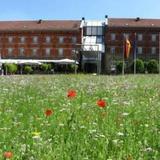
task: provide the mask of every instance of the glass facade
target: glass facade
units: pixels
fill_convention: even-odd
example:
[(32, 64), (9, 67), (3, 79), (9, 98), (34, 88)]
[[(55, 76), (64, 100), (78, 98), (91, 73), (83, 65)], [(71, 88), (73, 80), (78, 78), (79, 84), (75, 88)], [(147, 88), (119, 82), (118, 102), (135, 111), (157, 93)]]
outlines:
[(103, 36), (104, 34), (104, 27), (100, 26), (86, 26), (88, 27), (84, 27), (84, 31), (83, 35), (86, 36)]

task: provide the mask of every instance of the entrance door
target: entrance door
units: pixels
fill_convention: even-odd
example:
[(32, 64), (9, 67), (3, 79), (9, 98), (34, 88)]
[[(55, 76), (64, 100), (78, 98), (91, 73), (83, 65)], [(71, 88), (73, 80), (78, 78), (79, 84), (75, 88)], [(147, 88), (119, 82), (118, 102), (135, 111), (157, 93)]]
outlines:
[(93, 63), (85, 63), (84, 67), (84, 71), (87, 73), (97, 73), (97, 65)]

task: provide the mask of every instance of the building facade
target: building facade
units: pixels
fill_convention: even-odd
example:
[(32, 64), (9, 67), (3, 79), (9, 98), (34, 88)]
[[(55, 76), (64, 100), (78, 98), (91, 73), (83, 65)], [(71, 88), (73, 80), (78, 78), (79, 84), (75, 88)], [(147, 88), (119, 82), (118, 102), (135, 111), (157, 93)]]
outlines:
[(74, 47), (75, 49), (75, 44), (80, 43), (81, 43), (81, 38), (80, 21), (44, 21), (41, 20), (37, 21), (31, 21), (9, 22), (0, 22), (0, 50), (1, 58), (4, 59), (60, 59), (67, 58), (71, 59), (73, 58), (72, 51)]
[(66, 58), (76, 60), (79, 62), (79, 67), (81, 71), (89, 72), (106, 73), (110, 73), (112, 70), (117, 60), (122, 60), (123, 58), (124, 39), (128, 38), (131, 43), (131, 49), (129, 59), (127, 59), (127, 63), (132, 63), (133, 61), (134, 44), (136, 41), (136, 52), (137, 58), (140, 58), (144, 60), (155, 59), (159, 60), (160, 46), (160, 19), (144, 19), (136, 18), (131, 19), (109, 18), (105, 16), (104, 20), (94, 21), (84, 20), (86, 19), (71, 21), (72, 20), (64, 21), (47, 21), (43, 20), (33, 21), (0, 21), (0, 59), (42, 59), (51, 60), (64, 59)]
[[(136, 57), (146, 61), (153, 59), (159, 60), (160, 50), (160, 20), (158, 19), (142, 19), (138, 18), (132, 19), (128, 19), (122, 18), (124, 19), (110, 18), (108, 20), (108, 27), (106, 27), (105, 42), (106, 49), (105, 60), (105, 65), (106, 63), (105, 70), (106, 72), (110, 72), (117, 60), (123, 60), (124, 46), (124, 39), (126, 38), (130, 41), (131, 45), (131, 49), (129, 58), (126, 60), (129, 64), (133, 63), (134, 57), (134, 52), (135, 46), (136, 48)], [(136, 46), (135, 45), (136, 42)]]

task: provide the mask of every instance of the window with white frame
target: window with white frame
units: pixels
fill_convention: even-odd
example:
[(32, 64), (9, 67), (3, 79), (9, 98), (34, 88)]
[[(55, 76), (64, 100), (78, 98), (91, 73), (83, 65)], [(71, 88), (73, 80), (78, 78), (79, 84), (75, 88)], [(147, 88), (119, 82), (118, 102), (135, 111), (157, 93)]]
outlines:
[(50, 56), (51, 49), (50, 48), (46, 48), (45, 51), (46, 56)]
[(20, 56), (24, 56), (24, 48), (19, 48), (19, 50)]
[(142, 41), (143, 39), (143, 35), (142, 34), (138, 34), (138, 41)]
[(13, 37), (11, 36), (8, 37), (8, 42), (11, 43), (13, 42)]
[(74, 45), (77, 41), (77, 37), (72, 37), (72, 42)]
[(138, 54), (142, 54), (143, 52), (143, 48), (141, 47), (137, 47), (137, 50)]
[(38, 55), (37, 54), (38, 49), (37, 48), (33, 48), (32, 51), (32, 55), (34, 56)]
[(127, 39), (129, 39), (130, 34), (128, 33), (124, 33), (124, 37)]
[(152, 34), (151, 38), (153, 43), (154, 41), (155, 43), (157, 36), (156, 34)]
[(33, 43), (38, 43), (38, 36), (34, 36), (33, 39)]
[(58, 56), (62, 57), (63, 55), (63, 48), (59, 48), (58, 51)]
[(13, 48), (8, 48), (8, 54), (10, 57), (13, 53)]
[(46, 43), (50, 43), (51, 41), (51, 37), (50, 36), (46, 36)]
[(115, 47), (114, 46), (110, 48), (110, 53), (113, 54), (115, 53)]
[(64, 41), (64, 38), (65, 37), (61, 36), (59, 38), (59, 42), (61, 45)]
[(152, 47), (151, 49), (151, 53), (154, 54), (156, 54), (156, 47)]
[(111, 39), (112, 41), (116, 40), (116, 34), (115, 33), (111, 33)]
[(20, 38), (20, 42), (23, 43), (25, 42), (25, 37), (23, 36), (21, 37)]

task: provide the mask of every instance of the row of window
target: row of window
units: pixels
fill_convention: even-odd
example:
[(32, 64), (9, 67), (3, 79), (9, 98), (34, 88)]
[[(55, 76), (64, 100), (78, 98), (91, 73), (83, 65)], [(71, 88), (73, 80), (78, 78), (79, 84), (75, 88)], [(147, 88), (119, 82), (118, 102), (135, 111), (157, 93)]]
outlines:
[(102, 26), (86, 26), (88, 27), (84, 27), (83, 35), (86, 36), (103, 36), (104, 34), (104, 27)]
[[(137, 47), (137, 49), (136, 53), (139, 54), (143, 54), (143, 47)], [(110, 47), (110, 53), (114, 54), (115, 52), (116, 54), (116, 47)], [(151, 54), (156, 54), (156, 52), (157, 48), (155, 47), (151, 47)]]
[[(34, 43), (38, 43), (39, 39), (39, 37), (37, 36), (33, 36), (32, 39), (33, 44)], [(52, 38), (50, 37), (52, 36), (46, 36), (45, 39), (46, 44), (47, 43), (51, 43)], [(60, 44), (64, 43), (64, 38), (66, 37), (62, 36), (59, 36), (58, 39)], [(13, 36), (9, 36), (8, 38), (8, 42), (11, 43), (13, 43), (14, 37)], [(26, 37), (22, 36), (21, 38), (20, 36), (20, 41), (21, 43), (25, 43), (26, 39)], [(77, 43), (77, 37), (71, 37), (71, 42), (73, 43)]]
[[(32, 56), (34, 56), (38, 55), (38, 48), (32, 48), (32, 52), (31, 50)], [(45, 48), (45, 54), (46, 56), (50, 56), (51, 54), (51, 48)], [(64, 54), (64, 49), (62, 48), (58, 48), (58, 56), (63, 56)], [(25, 54), (25, 49), (23, 48), (19, 48), (19, 54), (20, 56), (24, 56)], [(13, 55), (14, 49), (15, 48), (9, 48), (7, 49), (8, 51), (8, 55), (11, 56)]]
[[(136, 35), (138, 41), (143, 41), (143, 34), (140, 33)], [(152, 42), (155, 42), (157, 39), (157, 34), (151, 34), (151, 38)], [(111, 33), (111, 39), (112, 41), (116, 40), (116, 34), (115, 33)], [(124, 33), (124, 38), (125, 36), (128, 40), (130, 38), (130, 34), (128, 33)]]

